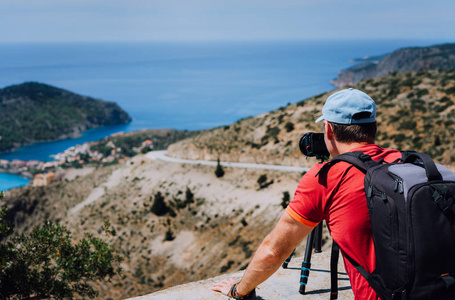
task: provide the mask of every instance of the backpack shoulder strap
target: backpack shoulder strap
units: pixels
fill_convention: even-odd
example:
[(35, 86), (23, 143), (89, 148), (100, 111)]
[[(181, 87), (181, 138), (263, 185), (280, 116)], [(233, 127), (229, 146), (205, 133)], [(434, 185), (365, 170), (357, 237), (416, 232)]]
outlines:
[(403, 161), (409, 156), (416, 153), (416, 151), (412, 150), (403, 150), (405, 151), (400, 151), (402, 155), (401, 161)]
[(374, 161), (370, 156), (360, 151), (355, 152), (347, 152), (338, 156), (334, 158), (323, 166), (316, 175), (317, 176), (323, 174), (327, 174), (328, 170), (334, 165), (339, 162), (343, 161), (349, 163), (364, 173), (371, 167), (379, 164), (379, 162)]
[(331, 261), (330, 262), (331, 284), (331, 291), (330, 300), (338, 299), (338, 267), (337, 269), (339, 258), (339, 254), (340, 252), (338, 244), (332, 239)]

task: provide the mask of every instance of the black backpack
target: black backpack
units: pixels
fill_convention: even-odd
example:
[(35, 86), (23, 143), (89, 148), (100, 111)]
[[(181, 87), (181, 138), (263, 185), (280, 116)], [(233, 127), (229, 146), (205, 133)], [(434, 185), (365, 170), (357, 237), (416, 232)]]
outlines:
[(454, 224), (455, 210), (455, 174), (444, 166), (435, 163), (427, 154), (408, 151), (403, 153), (403, 158), (393, 163), (377, 162), (361, 152), (348, 152), (334, 158), (322, 168), (318, 174), (329, 171), (331, 166), (341, 161), (348, 162), (365, 173), (365, 191), (372, 229), (376, 258), (376, 269), (370, 274), (362, 266), (349, 256), (345, 256), (368, 282), (382, 300), (397, 299), (455, 299), (455, 228)]

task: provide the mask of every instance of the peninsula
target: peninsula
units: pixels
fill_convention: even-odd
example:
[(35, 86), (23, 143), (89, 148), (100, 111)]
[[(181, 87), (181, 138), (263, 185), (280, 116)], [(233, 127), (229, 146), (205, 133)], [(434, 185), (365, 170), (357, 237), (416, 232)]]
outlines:
[(349, 85), (355, 84), (363, 80), (385, 76), (394, 72), (406, 72), (432, 69), (435, 70), (455, 70), (455, 43), (451, 44), (445, 44), (426, 47), (412, 47), (399, 49), (389, 54), (373, 57), (367, 57), (353, 61), (360, 63), (348, 69), (342, 70), (338, 73), (338, 77), (330, 82), (339, 88)]
[(35, 82), (27, 82), (22, 84), (7, 87), (0, 90), (0, 152), (12, 151), (22, 146), (37, 142), (51, 141), (79, 137), (81, 133), (89, 129), (104, 126), (128, 123), (133, 119), (115, 103), (83, 96), (55, 87)]

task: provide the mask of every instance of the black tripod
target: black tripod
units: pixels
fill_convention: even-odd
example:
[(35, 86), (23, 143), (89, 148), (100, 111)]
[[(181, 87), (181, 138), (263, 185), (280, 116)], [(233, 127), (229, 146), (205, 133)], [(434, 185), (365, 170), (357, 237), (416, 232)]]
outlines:
[[(309, 276), (311, 265), (311, 258), (314, 247), (314, 253), (321, 253), (322, 241), (322, 236), (323, 224), (324, 223), (320, 222), (317, 227), (312, 230), (307, 239), (307, 241), (304, 258), (301, 268), (299, 293), (304, 295)], [(331, 262), (331, 293), (330, 300), (337, 299), (338, 294), (337, 269), (339, 254), (339, 249), (337, 244), (333, 241), (332, 247)], [(295, 249), (290, 256), (286, 259), (282, 265), (282, 267), (286, 269), (295, 251)]]

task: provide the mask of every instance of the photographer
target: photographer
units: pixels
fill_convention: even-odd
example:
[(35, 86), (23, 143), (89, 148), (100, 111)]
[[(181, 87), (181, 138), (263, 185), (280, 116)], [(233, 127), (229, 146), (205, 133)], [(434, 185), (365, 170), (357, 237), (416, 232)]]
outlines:
[[(245, 299), (254, 293), (254, 289), (273, 274), (290, 254), (321, 221), (325, 220), (331, 235), (342, 251), (358, 262), (370, 273), (375, 267), (375, 258), (372, 234), (364, 187), (364, 174), (349, 163), (341, 162), (333, 165), (329, 173), (316, 175), (325, 163), (315, 165), (301, 180), (296, 190), (294, 198), (285, 211), (274, 229), (268, 234), (255, 253), (240, 282), (233, 279), (227, 279), (213, 285), (212, 289), (234, 298)], [(386, 150), (374, 143), (377, 128), (375, 103), (368, 95), (356, 89), (345, 89), (331, 95), (323, 106), (322, 115), (316, 122), (323, 121), (324, 141), (332, 158), (347, 152), (361, 151), (376, 160), (383, 159), (389, 163), (401, 157), (401, 153), (396, 150)], [(345, 258), (345, 268), (349, 276), (352, 289), (356, 299), (377, 299), (376, 294), (359, 272)]]

